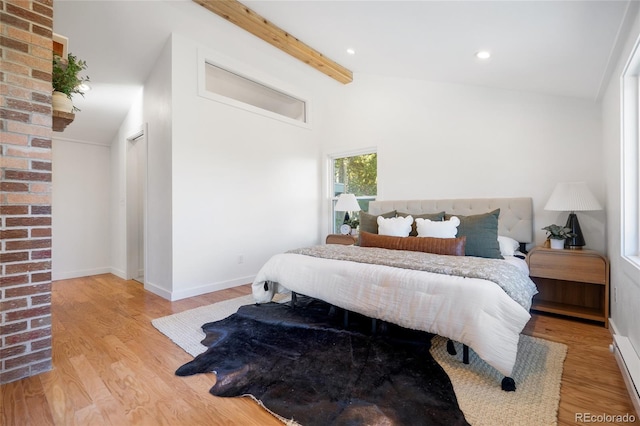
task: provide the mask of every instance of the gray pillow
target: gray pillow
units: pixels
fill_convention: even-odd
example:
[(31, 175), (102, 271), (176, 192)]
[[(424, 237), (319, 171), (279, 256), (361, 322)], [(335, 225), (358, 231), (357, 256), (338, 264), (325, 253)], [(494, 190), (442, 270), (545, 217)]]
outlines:
[(446, 214), (444, 219), (447, 220), (452, 216), (457, 216), (461, 222), (458, 228), (457, 237), (466, 236), (465, 255), (470, 256), (489, 258), (503, 259), (497, 238), (498, 234), (498, 220), (501, 209), (497, 209), (491, 212), (483, 214), (465, 216)]
[(378, 215), (373, 215), (366, 212), (361, 211), (359, 215), (360, 217), (360, 222), (359, 227), (360, 231), (366, 232), (374, 234), (378, 234), (378, 230), (377, 217), (380, 216), (384, 218), (391, 218), (396, 217), (396, 211), (394, 210)]
[(444, 211), (436, 213), (428, 214), (429, 213), (423, 214), (413, 214), (401, 212), (397, 212), (397, 216), (401, 217), (405, 217), (411, 215), (414, 219), (414, 221), (412, 225), (412, 229), (409, 236), (417, 236), (418, 234), (415, 219), (422, 218), (423, 219), (428, 219), (432, 221), (442, 221), (445, 215)]

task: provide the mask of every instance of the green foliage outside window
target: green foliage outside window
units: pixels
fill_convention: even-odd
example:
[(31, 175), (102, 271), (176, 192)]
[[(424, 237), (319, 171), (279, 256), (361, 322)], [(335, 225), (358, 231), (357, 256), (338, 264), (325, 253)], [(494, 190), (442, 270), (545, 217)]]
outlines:
[(377, 193), (377, 153), (373, 153), (356, 156), (339, 158), (334, 161), (334, 173), (336, 186), (343, 190), (335, 193), (336, 196), (342, 193), (352, 193), (357, 196), (375, 196)]

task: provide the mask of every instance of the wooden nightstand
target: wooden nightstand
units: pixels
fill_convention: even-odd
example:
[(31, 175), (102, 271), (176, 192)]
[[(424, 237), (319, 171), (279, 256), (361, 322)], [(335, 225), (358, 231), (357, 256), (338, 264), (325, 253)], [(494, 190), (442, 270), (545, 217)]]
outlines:
[(553, 249), (541, 247), (536, 247), (526, 256), (530, 271), (530, 276), (537, 286), (539, 292), (533, 299), (532, 310), (558, 314), (601, 322), (608, 328), (609, 304), (609, 264), (607, 259), (596, 251), (581, 249), (576, 250), (568, 249)]
[(326, 238), (326, 244), (335, 244), (350, 245), (354, 245), (358, 240), (358, 236), (347, 234), (348, 235), (340, 234), (329, 234)]

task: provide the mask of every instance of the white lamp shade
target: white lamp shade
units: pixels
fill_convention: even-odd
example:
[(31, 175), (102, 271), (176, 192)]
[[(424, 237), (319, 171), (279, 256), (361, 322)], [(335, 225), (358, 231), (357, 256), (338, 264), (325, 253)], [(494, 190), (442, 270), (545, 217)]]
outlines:
[(566, 182), (564, 183), (558, 183), (555, 188), (544, 208), (545, 210), (558, 211), (585, 211), (600, 210), (603, 208), (584, 182)]
[(342, 211), (349, 212), (360, 211), (361, 209), (356, 198), (354, 194), (346, 194), (344, 193), (339, 195), (338, 199), (334, 208), (335, 211)]

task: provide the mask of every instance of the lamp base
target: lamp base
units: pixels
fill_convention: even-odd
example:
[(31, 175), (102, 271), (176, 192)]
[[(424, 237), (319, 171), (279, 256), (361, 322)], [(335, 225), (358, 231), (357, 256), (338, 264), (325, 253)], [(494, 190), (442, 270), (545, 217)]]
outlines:
[(577, 216), (574, 212), (571, 212), (567, 220), (565, 227), (570, 228), (575, 237), (566, 238), (565, 246), (570, 249), (581, 249), (585, 244), (585, 242), (580, 226)]

